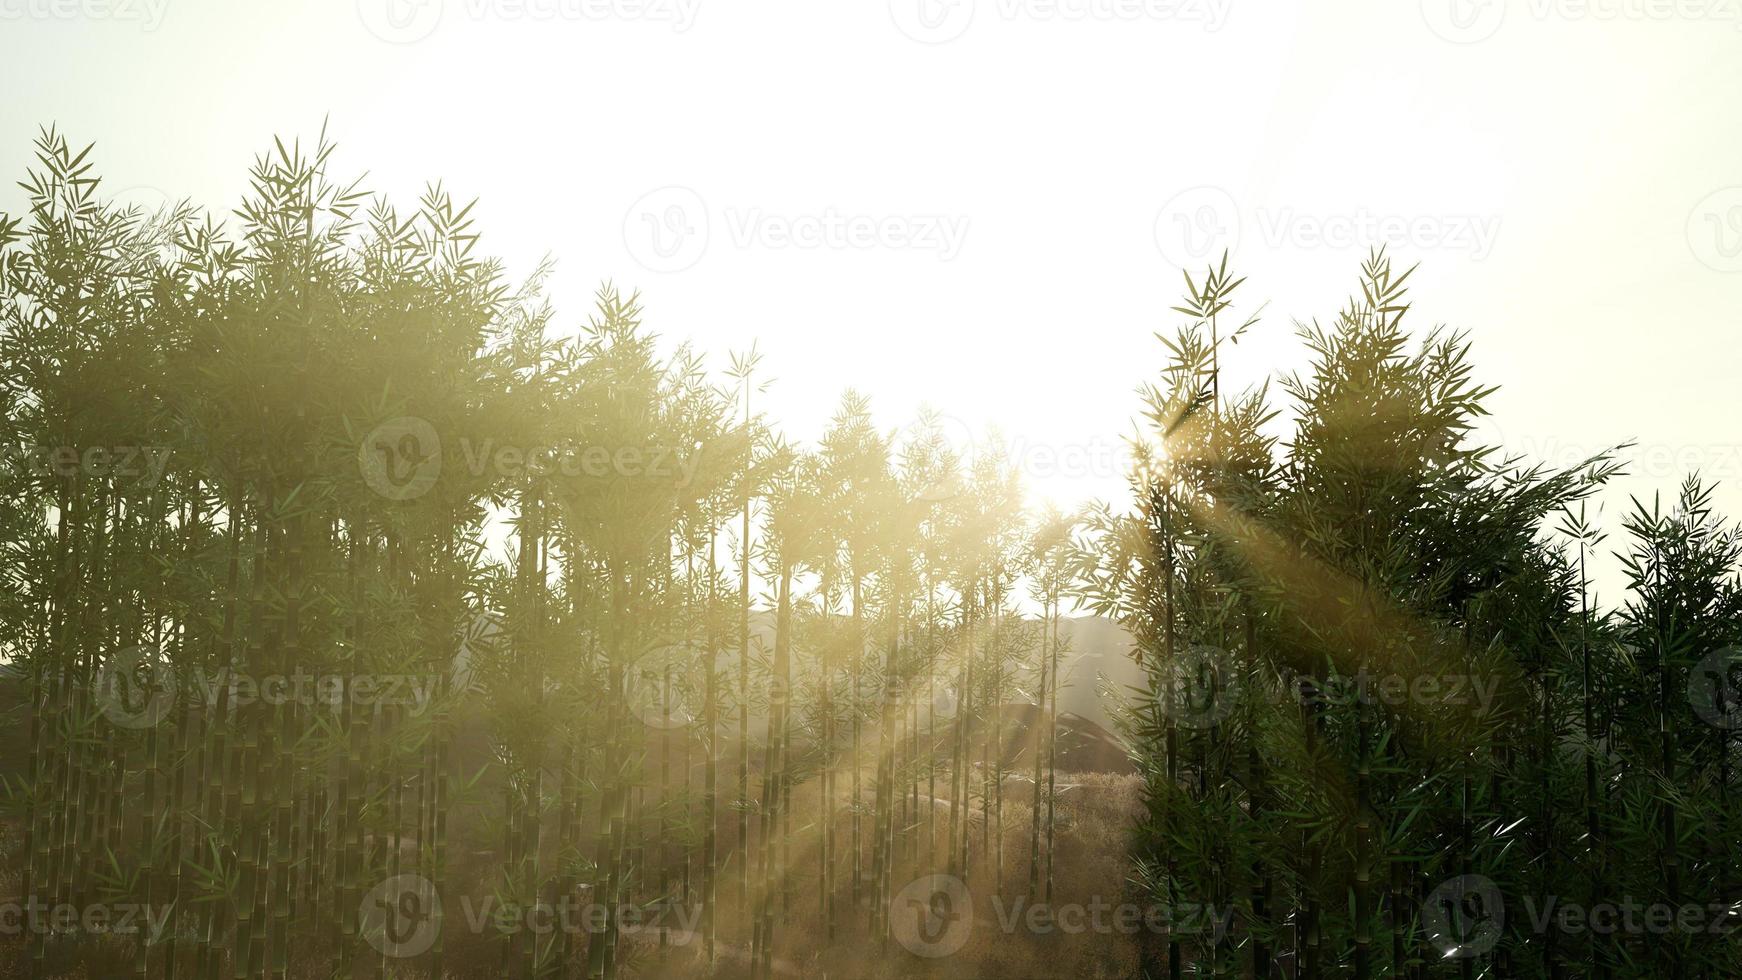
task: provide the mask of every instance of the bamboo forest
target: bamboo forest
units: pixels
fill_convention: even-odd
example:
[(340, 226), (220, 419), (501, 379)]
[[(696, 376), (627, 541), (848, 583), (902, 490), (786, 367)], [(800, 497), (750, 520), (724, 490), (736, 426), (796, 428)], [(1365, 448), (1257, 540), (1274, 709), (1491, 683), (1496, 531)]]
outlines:
[[(20, 185), (26, 208), (0, 217), (0, 576), (0, 897), (0, 976), (43, 978), (1215, 977), (1244, 978), (1728, 978), (1742, 971), (1742, 535), (1713, 499), (1719, 483), (1690, 470), (1674, 494), (1624, 493), (1628, 436), (1573, 460), (1529, 458), (1480, 438), (1497, 389), (1483, 378), (1480, 344), (1411, 304), (1415, 254), (1376, 246), (1350, 262), (1333, 309), (1272, 313), (1235, 252), (1156, 272), (1148, 362), (1103, 364), (1100, 381), (1130, 391), (1125, 492), (1068, 509), (1038, 501), (997, 439), (963, 444), (938, 412), (893, 418), (873, 391), (849, 389), (798, 438), (767, 410), (780, 351), (760, 345), (717, 359), (663, 330), (655, 295), (607, 280), (586, 310), (556, 308), (544, 266), (510, 268), (469, 201), (433, 182), (417, 201), (389, 201), (327, 137), (265, 139), (239, 202), (114, 203), (101, 147), (44, 126)], [(1255, 376), (1224, 368), (1235, 346), (1261, 333), (1289, 338), (1303, 367)], [(1615, 562), (1623, 587), (1596, 595), (1594, 567)]]

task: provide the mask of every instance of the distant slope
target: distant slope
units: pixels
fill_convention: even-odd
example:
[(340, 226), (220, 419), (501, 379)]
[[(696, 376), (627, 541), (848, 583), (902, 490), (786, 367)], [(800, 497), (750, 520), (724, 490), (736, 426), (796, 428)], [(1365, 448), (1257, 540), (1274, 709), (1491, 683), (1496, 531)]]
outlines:
[(1132, 642), (1129, 633), (1116, 622), (1099, 617), (1064, 618), (1060, 628), (1067, 650), (1061, 664), (1060, 712), (1073, 712), (1111, 731), (1114, 727), (1109, 706), (1100, 695), (1099, 678), (1106, 678), (1116, 690), (1124, 691), (1141, 683), (1142, 673), (1131, 658)]
[[(1101, 617), (1084, 616), (1063, 619), (1059, 627), (1067, 649), (1061, 660), (1060, 672), (1063, 684), (1059, 701), (1059, 712), (1077, 714), (1110, 731), (1115, 730), (1109, 707), (1100, 696), (1098, 678), (1106, 678), (1121, 692), (1140, 683), (1143, 676), (1131, 658), (1132, 644), (1129, 633), (1119, 624)], [(752, 631), (769, 650), (774, 646), (773, 615), (759, 609), (752, 620)], [(722, 669), (735, 661), (735, 649), (723, 650)]]

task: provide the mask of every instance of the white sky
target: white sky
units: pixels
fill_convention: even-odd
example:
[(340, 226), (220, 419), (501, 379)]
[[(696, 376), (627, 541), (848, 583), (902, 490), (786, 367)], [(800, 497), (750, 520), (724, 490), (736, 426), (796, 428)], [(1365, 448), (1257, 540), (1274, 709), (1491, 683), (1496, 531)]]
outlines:
[[(1688, 463), (1730, 483), (1719, 499), (1742, 518), (1742, 438), (1734, 415), (1737, 309), (1742, 277), (1742, 7), (1734, 0), (1352, 0), (1301, 6), (1238, 0), (762, 0), (369, 0), (273, 4), (210, 0), (1, 0), (0, 210), (16, 209), (37, 125), (55, 122), (76, 142), (92, 141), (109, 189), (230, 207), (240, 198), (249, 162), (278, 134), (311, 138), (329, 115), (341, 170), (409, 205), (427, 179), (479, 199), (484, 245), (523, 274), (546, 252), (558, 258), (557, 299), (565, 324), (579, 323), (600, 280), (643, 289), (651, 327), (717, 355), (760, 341), (776, 384), (764, 404), (794, 437), (814, 438), (844, 386), (863, 388), (891, 428), (928, 401), (973, 431), (992, 421), (1025, 446), (1063, 454), (1060, 468), (1033, 456), (1036, 493), (1065, 503), (1122, 494), (1112, 451), (1137, 408), (1131, 389), (1161, 364), (1153, 331), (1173, 327), (1179, 263), (1232, 247), (1250, 306), (1268, 300), (1267, 317), (1228, 363), (1238, 384), (1303, 363), (1290, 321), (1332, 315), (1350, 290), (1366, 247), (1388, 238), (1398, 261), (1423, 263), (1413, 289), (1419, 328), (1440, 322), (1470, 331), (1481, 382), (1499, 384), (1492, 438), (1558, 461), (1631, 437), (1642, 474), (1605, 497), (1612, 513), (1633, 494), (1673, 487)], [(792, 242), (834, 221), (843, 234), (807, 248)]]

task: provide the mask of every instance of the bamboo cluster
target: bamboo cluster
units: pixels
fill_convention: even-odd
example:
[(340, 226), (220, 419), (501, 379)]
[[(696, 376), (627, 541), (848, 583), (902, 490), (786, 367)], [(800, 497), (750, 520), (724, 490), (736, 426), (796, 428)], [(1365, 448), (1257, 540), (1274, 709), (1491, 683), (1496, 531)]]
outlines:
[[(541, 270), (517, 289), (476, 252), (470, 210), (433, 186), (410, 216), (329, 177), (332, 146), (277, 145), (254, 166), (249, 197), (228, 223), (184, 205), (155, 216), (104, 207), (87, 155), (48, 132), (28, 184), (32, 213), (0, 224), (7, 440), (47, 450), (48, 465), (8, 469), (5, 646), (31, 761), (9, 792), (21, 826), (21, 894), (50, 907), (136, 907), (163, 912), (163, 928), (126, 936), (47, 927), (27, 937), (35, 976), (85, 965), (141, 977), (443, 976), (620, 977), (657, 955), (746, 960), (750, 974), (770, 977), (796, 920), (887, 946), (892, 898), (912, 878), (945, 869), (986, 881), (1051, 881), (1053, 751), (1044, 733), (1031, 757), (1004, 745), (1006, 702), (1057, 717), (1067, 521), (1024, 514), (1014, 465), (994, 450), (966, 459), (931, 413), (901, 433), (879, 430), (864, 397), (849, 392), (814, 450), (784, 441), (760, 413), (761, 356), (741, 354), (719, 380), (686, 347), (662, 357), (633, 297), (606, 286), (577, 336), (555, 330)], [(1005, 779), (1018, 768), (1034, 777), (1027, 868), (1003, 851)], [(88, 447), (145, 447), (156, 471), (94, 464)], [(535, 928), (545, 910), (587, 909), (554, 931)], [(1031, 583), (1043, 618), (1019, 613), (1019, 592)]]
[(1222, 392), (1220, 354), (1257, 322), (1233, 313), (1241, 283), (1223, 261), (1187, 283), (1161, 381), (1144, 388), (1145, 424), (1131, 510), (1100, 509), (1087, 524), (1072, 563), (1085, 603), (1130, 628), (1150, 682), (1127, 701), (1124, 724), (1144, 773), (1148, 814), (1133, 854), (1146, 900), (1171, 909), (1202, 902), (1229, 913), (1227, 930), (1167, 929), (1146, 947), (1148, 976), (1711, 977), (1733, 975), (1741, 963), (1742, 889), (1734, 807), (1742, 556), (1737, 530), (1712, 513), (1709, 487), (1691, 478), (1671, 506), (1635, 501), (1623, 524), (1627, 599), (1614, 609), (1596, 607), (1589, 568), (1603, 538), (1586, 504), (1618, 470), (1618, 447), (1562, 472), (1510, 457), (1470, 438), (1490, 390), (1472, 381), (1464, 338), (1434, 330), (1413, 344), (1404, 327), (1406, 280), (1380, 252), (1363, 265), (1359, 293), (1329, 326), (1301, 325), (1312, 366), (1280, 381), (1292, 411), (1281, 419), (1265, 385), (1233, 396)]

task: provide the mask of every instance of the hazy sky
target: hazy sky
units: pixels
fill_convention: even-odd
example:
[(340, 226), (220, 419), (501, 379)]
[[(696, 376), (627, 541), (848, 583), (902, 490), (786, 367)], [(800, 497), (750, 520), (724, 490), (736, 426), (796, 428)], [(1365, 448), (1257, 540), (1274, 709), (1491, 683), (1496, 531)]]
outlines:
[[(247, 4), (228, 0), (0, 0), (0, 171), (21, 178), (37, 126), (55, 122), (76, 142), (92, 141), (108, 189), (147, 201), (184, 196), (229, 209), (241, 196), (248, 164), (276, 135), (313, 137), (329, 115), (339, 170), (408, 204), (428, 179), (479, 199), (484, 245), (522, 275), (545, 253), (558, 259), (557, 299), (565, 324), (579, 323), (599, 281), (642, 289), (653, 329), (720, 356), (759, 340), (776, 383), (765, 404), (795, 437), (814, 438), (843, 387), (861, 387), (891, 428), (929, 401), (969, 432), (995, 421), (1024, 451), (1036, 492), (1065, 503), (1122, 492), (1115, 451), (1135, 409), (1132, 387), (1155, 373), (1184, 262), (1200, 265), (1226, 245), (1267, 316), (1227, 363), (1233, 387), (1303, 363), (1292, 322), (1336, 313), (1370, 244), (1422, 266), (1415, 281), (1416, 323), (1468, 330), (1483, 383), (1499, 384), (1492, 438), (1555, 461), (1633, 438), (1638, 474), (1606, 497), (1611, 512), (1697, 467), (1732, 484), (1719, 499), (1742, 518), (1742, 439), (1735, 416), (1742, 250), (1742, 0), (1337, 0), (1304, 7), (1247, 0), (861, 0), (851, 3), (689, 0), (372, 0)], [(8, 184), (0, 210), (16, 210), (22, 194)]]

